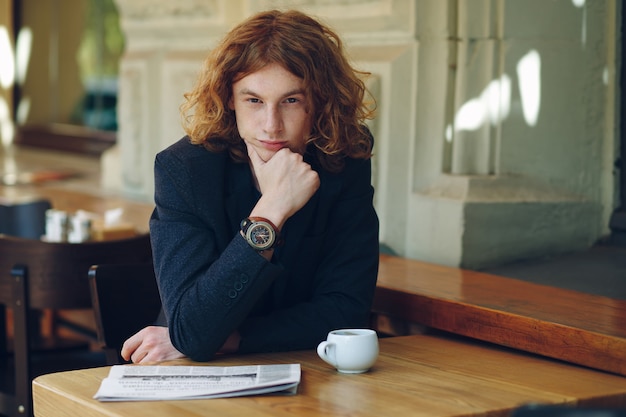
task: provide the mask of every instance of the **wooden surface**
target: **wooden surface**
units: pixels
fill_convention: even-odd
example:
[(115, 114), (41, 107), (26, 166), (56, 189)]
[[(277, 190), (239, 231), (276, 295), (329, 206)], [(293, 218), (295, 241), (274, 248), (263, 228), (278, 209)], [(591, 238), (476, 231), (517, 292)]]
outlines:
[(40, 198), (49, 199), (53, 208), (70, 213), (74, 213), (79, 210), (83, 210), (103, 216), (107, 210), (122, 209), (122, 222), (132, 224), (141, 234), (149, 231), (148, 222), (154, 206), (148, 203), (131, 200), (117, 195), (102, 193), (90, 194), (84, 191), (60, 188), (52, 186), (17, 186), (22, 188), (21, 192), (17, 193), (14, 187), (0, 186), (0, 199), (4, 198), (5, 201), (25, 201)]
[(626, 376), (626, 302), (569, 290), (535, 284), (524, 281), (383, 255), (381, 259), (377, 288), (373, 310), (435, 328), (566, 361)]
[[(626, 378), (511, 350), (464, 339), (458, 340), (425, 335), (380, 339), (381, 355), (371, 371), (361, 375), (342, 375), (318, 358), (313, 350), (296, 352), (225, 357), (205, 364), (212, 365), (298, 363), (302, 364), (302, 379), (297, 396), (262, 396), (225, 399), (103, 403), (92, 399), (102, 380), (108, 373), (108, 368), (96, 368), (45, 375), (35, 379), (33, 387), (35, 417), (90, 417), (105, 416), (164, 417), (169, 416), (184, 417), (213, 415), (228, 416), (301, 416), (305, 415), (360, 416), (468, 416), (475, 415), (506, 416), (513, 409), (526, 403), (562, 403), (585, 406), (617, 407), (626, 406)], [(174, 361), (173, 364), (193, 364), (187, 361)]]
[[(381, 255), (378, 285), (373, 310), (416, 323), (563, 360), (619, 374), (626, 375), (626, 302), (618, 300), (481, 273), (385, 255)], [(70, 211), (81, 209), (97, 213), (120, 207), (124, 209), (124, 219), (133, 224), (140, 230), (146, 231), (153, 205), (104, 194), (88, 194), (81, 190), (65, 189), (49, 185), (26, 187), (18, 195), (47, 197), (52, 201), (55, 208)], [(0, 187), (0, 198), (4, 193), (15, 194), (15, 187)]]
[(123, 220), (135, 225), (139, 232), (148, 232), (148, 221), (154, 205), (151, 201), (144, 201), (134, 200), (119, 193), (107, 190), (101, 177), (101, 162), (99, 158), (62, 152), (19, 146), (14, 146), (7, 148), (0, 147), (0, 173), (2, 180), (8, 175), (17, 175), (32, 174), (36, 177), (41, 173), (72, 172), (77, 175), (63, 179), (38, 182), (30, 184), (7, 185), (0, 181), (0, 199), (8, 202), (15, 201), (26, 201), (42, 197), (47, 198), (51, 201), (54, 208), (71, 212), (81, 209), (102, 215), (107, 210), (118, 208), (123, 208)]
[[(620, 374), (626, 374), (626, 302), (491, 275), (382, 255), (374, 310), (410, 322), (440, 329)], [(17, 147), (0, 152), (0, 171), (4, 173), (71, 169), (80, 174), (75, 178), (32, 185), (0, 186), (0, 199), (21, 201), (41, 197), (50, 198), (55, 208), (70, 211), (81, 209), (101, 214), (110, 209), (124, 208), (124, 220), (136, 226), (139, 231), (147, 232), (149, 218), (153, 208), (153, 203), (137, 201), (108, 193), (101, 186), (100, 159)]]

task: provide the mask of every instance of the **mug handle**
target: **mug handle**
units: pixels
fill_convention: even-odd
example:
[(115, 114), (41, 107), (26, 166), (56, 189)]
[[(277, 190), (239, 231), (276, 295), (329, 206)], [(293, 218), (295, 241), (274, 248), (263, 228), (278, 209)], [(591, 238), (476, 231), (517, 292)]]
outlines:
[(334, 348), (335, 344), (333, 342), (323, 341), (317, 346), (317, 352), (320, 358), (329, 364), (336, 367), (335, 349)]

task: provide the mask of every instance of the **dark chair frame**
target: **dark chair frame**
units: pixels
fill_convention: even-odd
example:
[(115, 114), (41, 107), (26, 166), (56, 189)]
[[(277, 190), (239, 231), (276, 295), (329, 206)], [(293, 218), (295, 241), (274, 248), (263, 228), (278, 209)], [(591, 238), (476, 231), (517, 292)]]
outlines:
[(98, 340), (105, 352), (108, 365), (120, 364), (125, 362), (120, 354), (123, 343), (136, 332), (149, 325), (156, 324), (161, 310), (161, 301), (152, 263), (142, 264), (105, 264), (92, 266), (88, 273), (92, 299), (96, 321)]
[(133, 238), (109, 241), (87, 242), (78, 244), (66, 243), (54, 243), (31, 239), (0, 235), (0, 357), (5, 364), (11, 360), (7, 347), (6, 308), (13, 310), (13, 339), (14, 393), (6, 391), (0, 393), (0, 415), (16, 416), (32, 416), (32, 393), (31, 382), (33, 377), (32, 356), (34, 349), (31, 331), (34, 326), (31, 312), (36, 310), (85, 309), (92, 308), (91, 297), (87, 276), (90, 266), (99, 263), (144, 263), (151, 262), (152, 256), (149, 235), (145, 234)]

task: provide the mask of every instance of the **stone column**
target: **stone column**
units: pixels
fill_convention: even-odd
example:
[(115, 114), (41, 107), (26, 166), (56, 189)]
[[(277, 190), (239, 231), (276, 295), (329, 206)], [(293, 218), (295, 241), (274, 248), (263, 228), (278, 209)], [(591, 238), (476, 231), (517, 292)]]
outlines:
[(120, 66), (118, 113), (119, 126), (117, 146), (103, 156), (103, 187), (121, 190), (130, 197), (151, 201), (154, 189), (153, 176), (153, 161), (156, 153), (183, 136), (178, 109), (185, 91), (191, 89), (202, 61), (213, 44), (240, 18), (243, 0), (115, 0), (121, 16), (121, 25), (125, 35), (126, 47)]
[[(423, 47), (434, 42), (418, 23), (419, 61), (428, 61), (429, 72), (420, 74), (418, 85), (418, 124), (414, 182), (407, 228), (413, 235), (402, 252), (407, 256), (450, 265), (477, 268), (509, 261), (583, 249), (594, 243), (607, 230), (609, 210), (605, 207), (615, 179), (605, 174), (614, 156), (614, 120), (611, 116), (614, 105), (610, 86), (613, 61), (609, 60), (614, 43), (615, 2), (523, 2), (499, 0), (460, 1), (445, 3), (419, 2), (418, 13), (436, 7), (436, 15), (456, 16), (456, 25), (448, 25), (447, 38), (440, 32), (440, 51), (448, 38), (456, 40), (456, 45), (448, 45), (448, 60), (436, 59), (437, 52)], [(429, 81), (425, 75), (436, 73), (437, 65), (441, 74), (449, 74), (447, 83)], [(448, 102), (428, 111), (431, 98), (446, 95)], [(420, 115), (424, 112), (447, 115), (447, 121)], [(440, 19), (425, 23), (444, 27), (450, 20)]]

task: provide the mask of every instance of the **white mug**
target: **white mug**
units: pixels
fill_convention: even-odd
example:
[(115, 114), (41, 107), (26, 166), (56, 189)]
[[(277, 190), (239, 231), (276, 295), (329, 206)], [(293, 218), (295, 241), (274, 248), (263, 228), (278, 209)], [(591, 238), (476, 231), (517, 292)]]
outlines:
[(321, 359), (333, 366), (341, 373), (362, 373), (367, 371), (374, 365), (379, 353), (378, 337), (375, 331), (370, 329), (341, 329), (329, 332), (327, 340), (320, 343), (317, 348), (317, 352)]

